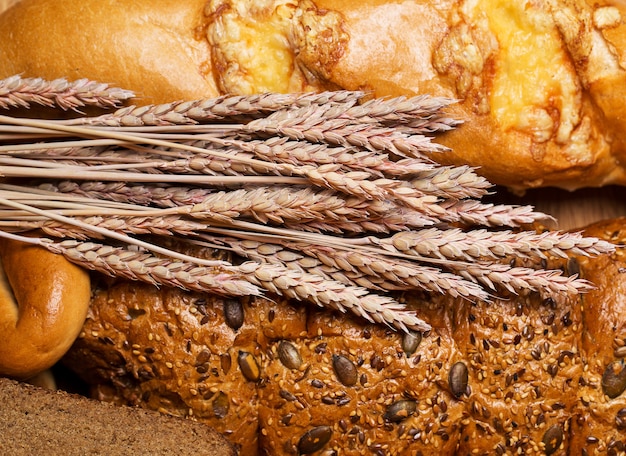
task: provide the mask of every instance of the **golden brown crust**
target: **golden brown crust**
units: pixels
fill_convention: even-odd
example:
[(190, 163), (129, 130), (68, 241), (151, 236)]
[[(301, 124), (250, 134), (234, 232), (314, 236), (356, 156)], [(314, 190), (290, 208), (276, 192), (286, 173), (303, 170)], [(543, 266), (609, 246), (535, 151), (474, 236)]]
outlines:
[[(134, 286), (121, 282), (98, 291), (83, 332), (65, 361), (94, 385), (101, 399), (136, 405), (191, 417), (216, 427), (251, 454), (293, 455), (304, 449), (319, 448), (305, 437), (317, 436), (321, 451), (341, 450), (349, 456), (367, 452), (431, 454), (435, 447), (438, 454), (617, 454), (626, 448), (623, 435), (626, 424), (626, 375), (620, 376), (626, 356), (626, 326), (623, 321), (626, 285), (623, 247), (613, 257), (577, 258), (550, 264), (593, 281), (598, 289), (580, 298), (543, 299), (534, 293), (486, 304), (417, 295), (406, 296), (406, 303), (434, 327), (413, 346), (402, 334), (347, 316), (278, 300), (256, 299), (230, 303), (229, 320), (225, 317), (223, 298)], [(626, 237), (626, 218), (591, 226), (585, 233), (622, 244)], [(607, 371), (614, 375), (608, 387), (602, 383)], [(239, 313), (243, 317), (241, 325), (233, 323)], [(239, 353), (247, 353), (239, 364)]]
[[(255, 381), (249, 381), (244, 378), (238, 365), (239, 351), (247, 352), (258, 358), (263, 355), (259, 340), (259, 328), (266, 327), (258, 319), (259, 313), (253, 303), (246, 308), (245, 323), (235, 331), (224, 319), (224, 306), (232, 306), (231, 315), (242, 309), (241, 303), (201, 294), (184, 293), (171, 289), (158, 290), (148, 284), (122, 283), (112, 287), (97, 290), (87, 318), (94, 326), (87, 325), (77, 341), (89, 341), (85, 344), (78, 342), (70, 354), (67, 362), (85, 363), (79, 372), (92, 383), (104, 383), (98, 389), (96, 397), (163, 411), (169, 414), (192, 418), (210, 425), (230, 438), (239, 448), (241, 454), (254, 455), (258, 446), (258, 399)], [(299, 313), (283, 314), (279, 328), (283, 326), (296, 329)], [(113, 323), (117, 329), (112, 331), (108, 324), (102, 325), (106, 321)], [(99, 356), (93, 356), (94, 350), (105, 349)]]
[(476, 2), (375, 0), (267, 0), (261, 3), (238, 0), (150, 1), (89, 0), (69, 5), (49, 0), (23, 0), (0, 19), (0, 26), (9, 38), (0, 49), (0, 78), (17, 74), (42, 77), (92, 78), (135, 90), (144, 103), (216, 96), (217, 92), (240, 93), (337, 89), (367, 89), (377, 96), (427, 94), (460, 100), (449, 112), (468, 124), (438, 138), (453, 150), (439, 157), (442, 162), (476, 165), (489, 180), (516, 189), (555, 186), (569, 189), (626, 183), (626, 145), (623, 103), (619, 94), (626, 81), (626, 7), (623, 2), (570, 0), (536, 2), (527, 8), (520, 3), (481, 0)]
[[(579, 380), (576, 409), (572, 421), (572, 444), (573, 454), (580, 454), (583, 448), (590, 454), (619, 454), (626, 451), (626, 441), (624, 437), (626, 429), (626, 377), (624, 369), (624, 359), (626, 355), (626, 324), (623, 317), (626, 312), (626, 253), (622, 247), (613, 255), (591, 260), (581, 259), (581, 275), (595, 284), (598, 288), (581, 298), (583, 323), (585, 330), (582, 335), (581, 355), (587, 368)], [(594, 224), (586, 230), (586, 234), (607, 239), (617, 244), (624, 245), (626, 240), (626, 219), (622, 218), (606, 222)], [(611, 375), (612, 379), (608, 379), (605, 375)]]
[[(399, 333), (374, 325), (364, 325), (347, 316), (318, 311), (281, 300), (255, 299), (229, 302), (217, 297), (120, 282), (97, 291), (84, 330), (64, 361), (95, 386), (95, 396), (103, 400), (140, 406), (190, 418), (206, 423), (224, 433), (240, 448), (241, 454), (295, 454), (302, 449), (300, 439), (312, 429), (321, 429), (332, 434), (324, 449), (341, 448), (349, 455), (360, 455), (369, 447), (399, 452), (410, 449), (426, 452), (435, 445), (445, 454), (453, 454), (460, 436), (463, 402), (452, 397), (446, 376), (453, 364), (462, 359), (449, 333), (448, 311), (437, 304), (420, 306), (437, 328), (436, 335), (426, 338), (405, 353)], [(334, 359), (338, 355), (357, 370), (339, 377)], [(235, 324), (236, 308), (243, 312), (243, 325)], [(408, 409), (396, 404), (400, 401), (409, 401)], [(278, 348), (284, 343), (291, 345), (291, 351)], [(290, 363), (296, 358), (304, 360), (300, 365)]]
[(380, 96), (426, 93), (460, 100), (449, 112), (467, 124), (438, 138), (453, 151), (439, 156), (441, 162), (474, 164), (491, 181), (516, 189), (555, 186), (569, 189), (626, 183), (625, 109), (619, 94), (626, 81), (626, 5), (616, 1), (564, 0), (526, 4), (483, 0), (477, 2), (376, 0), (267, 0), (259, 3), (240, 0), (195, 0), (191, 2), (135, 0), (131, 2), (89, 0), (60, 6), (54, 0), (23, 0), (0, 19), (0, 26), (8, 39), (0, 49), (0, 78), (20, 73), (26, 76), (98, 79), (136, 91), (144, 103), (215, 96), (218, 92), (239, 93), (336, 89), (367, 89)]
[(203, 14), (204, 0), (180, 2), (173, 0), (141, 1), (96, 0), (77, 3), (49, 0), (21, 1), (2, 15), (1, 27), (9, 45), (0, 46), (1, 77), (22, 73), (23, 77), (64, 78), (72, 79), (89, 78), (133, 90), (142, 104), (215, 96), (217, 91), (213, 76), (208, 43), (203, 35), (204, 19)]
[[(600, 5), (578, 1), (544, 2), (522, 10), (522, 4), (516, 8), (509, 2), (411, 2), (371, 0), (365, 2), (317, 0), (317, 4), (342, 13), (346, 20), (345, 28), (351, 37), (345, 55), (338, 63), (329, 79), (340, 87), (372, 89), (377, 96), (428, 93), (460, 100), (449, 112), (467, 122), (463, 127), (445, 134), (439, 139), (453, 151), (438, 158), (447, 163), (468, 163), (479, 167), (484, 175), (494, 182), (520, 189), (532, 187), (557, 186), (570, 189), (626, 182), (624, 169), (615, 165), (624, 161), (622, 107), (615, 96), (615, 87), (622, 87), (626, 73), (612, 50), (623, 53), (625, 30), (623, 24), (624, 5), (616, 2), (606, 11)], [(595, 15), (607, 18), (594, 20)], [(546, 66), (545, 73), (537, 69)]]
[(20, 378), (28, 378), (50, 367), (58, 361), (69, 348), (81, 330), (89, 305), (91, 294), (90, 280), (87, 272), (71, 263), (59, 255), (52, 254), (43, 248), (15, 241), (1, 240), (0, 245), (1, 270), (0, 303), (0, 374)]

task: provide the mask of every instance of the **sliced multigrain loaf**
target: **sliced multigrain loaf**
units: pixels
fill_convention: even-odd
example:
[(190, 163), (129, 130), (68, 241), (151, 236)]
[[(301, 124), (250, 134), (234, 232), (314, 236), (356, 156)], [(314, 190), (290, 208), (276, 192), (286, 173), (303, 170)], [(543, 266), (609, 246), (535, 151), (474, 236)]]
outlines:
[(17, 456), (41, 454), (70, 456), (75, 455), (105, 455), (109, 456), (124, 455), (194, 455), (229, 456), (237, 454), (230, 444), (217, 432), (204, 424), (163, 415), (152, 411), (136, 408), (116, 406), (60, 391), (52, 391), (0, 377), (0, 453)]

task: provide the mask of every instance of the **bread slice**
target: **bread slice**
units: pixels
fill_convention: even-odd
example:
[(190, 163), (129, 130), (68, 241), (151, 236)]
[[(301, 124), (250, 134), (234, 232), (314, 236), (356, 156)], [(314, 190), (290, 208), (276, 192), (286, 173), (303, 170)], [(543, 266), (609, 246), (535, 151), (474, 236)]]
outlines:
[(114, 405), (59, 391), (52, 391), (0, 377), (0, 448), (4, 454), (21, 455), (44, 454), (69, 456), (76, 455), (180, 455), (195, 455), (229, 456), (237, 454), (224, 437), (212, 428), (203, 424), (142, 409)]

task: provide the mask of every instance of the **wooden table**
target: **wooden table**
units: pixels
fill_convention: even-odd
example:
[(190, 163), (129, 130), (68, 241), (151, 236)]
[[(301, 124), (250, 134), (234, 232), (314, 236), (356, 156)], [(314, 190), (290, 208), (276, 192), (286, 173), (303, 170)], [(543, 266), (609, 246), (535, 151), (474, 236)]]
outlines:
[(601, 220), (623, 216), (626, 217), (626, 187), (611, 187), (582, 189), (574, 192), (569, 192), (564, 190), (547, 188), (530, 190), (522, 197), (513, 194), (502, 188), (497, 189), (497, 194), (493, 197), (493, 201), (508, 204), (531, 204), (538, 210), (551, 215), (557, 219), (559, 229), (576, 229)]

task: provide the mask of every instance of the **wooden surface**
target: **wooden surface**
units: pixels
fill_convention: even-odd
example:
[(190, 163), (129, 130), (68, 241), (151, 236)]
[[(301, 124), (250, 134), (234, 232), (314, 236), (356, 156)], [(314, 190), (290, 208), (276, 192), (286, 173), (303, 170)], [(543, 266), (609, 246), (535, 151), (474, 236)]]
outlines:
[(575, 229), (605, 219), (626, 216), (626, 187), (606, 187), (604, 188), (595, 188), (583, 189), (573, 192), (556, 189), (536, 189), (529, 191), (522, 197), (511, 194), (504, 189), (499, 189), (493, 201), (509, 204), (530, 204), (540, 211), (551, 215), (557, 219), (559, 229)]

